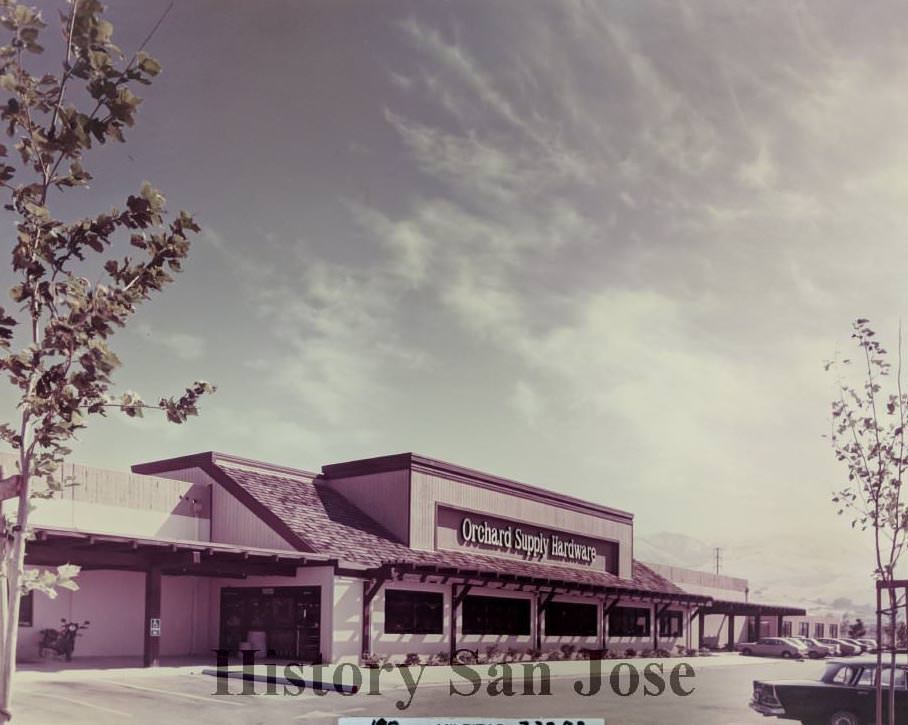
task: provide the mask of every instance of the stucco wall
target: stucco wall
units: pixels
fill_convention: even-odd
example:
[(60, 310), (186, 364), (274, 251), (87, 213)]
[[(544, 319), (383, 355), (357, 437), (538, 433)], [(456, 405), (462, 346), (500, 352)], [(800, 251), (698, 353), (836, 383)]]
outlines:
[(331, 661), (337, 663), (350, 662), (355, 664), (359, 662), (362, 646), (362, 621), (363, 579), (336, 576), (334, 580), (332, 616), (333, 622), (332, 645), (330, 655)]
[[(33, 626), (19, 628), (18, 658), (25, 660), (38, 659), (38, 646), (42, 628), (59, 628), (61, 618), (77, 621), (90, 620), (89, 628), (77, 639), (75, 651), (77, 657), (109, 656), (141, 656), (143, 652), (145, 575), (140, 572), (108, 571), (83, 571), (77, 578), (80, 588), (77, 592), (61, 589), (54, 600), (40, 592), (34, 592)], [(205, 653), (209, 651), (207, 632), (209, 583), (205, 578), (164, 576), (162, 580), (162, 621), (161, 654), (165, 656)]]

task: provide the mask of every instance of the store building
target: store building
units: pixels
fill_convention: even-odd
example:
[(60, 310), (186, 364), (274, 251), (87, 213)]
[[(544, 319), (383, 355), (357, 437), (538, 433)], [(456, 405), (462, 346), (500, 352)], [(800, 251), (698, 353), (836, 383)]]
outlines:
[[(27, 566), (79, 564), (81, 588), (52, 600), (34, 593), (24, 606), (18, 656), (34, 658), (41, 628), (57, 626), (61, 617), (93, 623), (78, 645), (78, 655), (136, 656), (153, 666), (164, 656), (210, 656), (213, 649), (251, 646), (272, 656), (307, 662), (356, 662), (372, 653), (400, 660), (411, 654), (448, 657), (459, 649), (539, 652), (566, 647), (623, 653), (698, 647), (714, 617), (741, 617), (772, 617), (781, 628), (785, 616), (803, 615), (805, 611), (728, 599), (633, 559), (633, 518), (632, 514), (411, 453), (323, 466), (319, 474), (209, 452), (136, 465), (131, 475), (67, 465), (64, 473), (77, 484), (38, 504), (32, 518), (36, 538), (27, 545)], [(13, 457), (0, 455), (0, 461), (10, 470)]]

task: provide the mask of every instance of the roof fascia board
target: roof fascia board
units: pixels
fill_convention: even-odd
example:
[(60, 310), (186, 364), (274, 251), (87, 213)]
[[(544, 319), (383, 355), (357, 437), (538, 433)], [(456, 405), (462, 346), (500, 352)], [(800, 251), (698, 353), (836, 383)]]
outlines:
[(207, 452), (131, 466), (134, 473), (152, 475), (189, 468), (196, 468), (200, 469), (237, 499), (249, 510), (297, 550), (313, 552), (317, 553), (317, 548), (297, 534), (279, 517), (257, 499), (219, 467), (217, 460), (235, 460), (230, 457), (209, 451)]

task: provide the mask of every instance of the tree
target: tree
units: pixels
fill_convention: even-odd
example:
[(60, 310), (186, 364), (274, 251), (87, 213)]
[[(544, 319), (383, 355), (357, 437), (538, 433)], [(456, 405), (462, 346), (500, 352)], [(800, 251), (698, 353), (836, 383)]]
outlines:
[(112, 24), (103, 18), (104, 7), (96, 0), (69, 0), (68, 12), (60, 15), (63, 43), (60, 73), (35, 75), (31, 72), (46, 25), (38, 10), (6, 0), (0, 0), (0, 25), (9, 38), (0, 48), (0, 117), (13, 148), (0, 145), (0, 187), (8, 202), (3, 206), (16, 225), (12, 251), (12, 310), (0, 308), (0, 370), (17, 390), (18, 406), (14, 420), (0, 424), (0, 438), (18, 453), (17, 471), (2, 482), (0, 490), (16, 496), (15, 517), (0, 517), (0, 721), (10, 720), (11, 678), (14, 669), (20, 596), (29, 588), (53, 594), (57, 586), (75, 588), (76, 567), (61, 567), (54, 571), (23, 570), (31, 498), (51, 495), (65, 484), (59, 477), (60, 464), (71, 451), (67, 447), (90, 418), (117, 408), (130, 417), (141, 416), (146, 408), (161, 409), (168, 420), (179, 424), (196, 413), (200, 397), (215, 390), (205, 381), (194, 382), (179, 397), (164, 397), (151, 406), (135, 393), (112, 394), (112, 375), (121, 363), (109, 345), (112, 335), (127, 324), (138, 307), (173, 281), (189, 251), (189, 235), (200, 230), (188, 212), (167, 216), (164, 196), (147, 182), (119, 208), (68, 221), (53, 216), (63, 193), (87, 188), (92, 177), (83, 164), (86, 155), (95, 145), (123, 141), (126, 129), (133, 126), (141, 99), (134, 93), (138, 86), (150, 84), (162, 66), (143, 50), (158, 25), (130, 58), (112, 43)]
[(855, 622), (849, 626), (847, 628), (848, 637), (854, 639), (866, 637), (866, 629), (861, 619), (857, 618)]
[[(891, 666), (895, 666), (897, 599), (894, 588), (884, 586), (893, 581), (895, 569), (904, 550), (908, 525), (908, 508), (901, 492), (908, 461), (906, 446), (906, 419), (908, 415), (908, 397), (902, 392), (901, 335), (900, 329), (896, 371), (893, 377), (887, 351), (879, 343), (866, 318), (854, 321), (852, 336), (860, 350), (858, 359), (861, 383), (856, 387), (845, 380), (844, 371), (852, 365), (849, 359), (826, 363), (826, 369), (838, 367), (838, 398), (832, 402), (832, 429), (830, 440), (836, 458), (845, 465), (848, 475), (848, 484), (834, 494), (832, 500), (838, 507), (838, 515), (849, 515), (851, 528), (872, 533), (875, 553), (873, 576), (887, 593), (890, 625), (884, 629), (892, 649)], [(894, 688), (889, 688), (889, 723), (894, 723)], [(878, 699), (882, 691), (878, 686)]]

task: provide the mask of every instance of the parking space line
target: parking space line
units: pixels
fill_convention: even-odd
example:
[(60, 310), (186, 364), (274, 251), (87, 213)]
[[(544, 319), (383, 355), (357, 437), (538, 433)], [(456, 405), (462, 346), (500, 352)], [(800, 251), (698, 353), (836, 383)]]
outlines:
[(212, 704), (218, 704), (245, 707), (242, 703), (226, 699), (222, 696), (202, 696), (185, 693), (174, 692), (167, 690), (122, 683), (108, 680), (101, 680), (107, 684), (115, 685), (120, 687), (166, 695), (174, 697), (179, 697), (196, 700)]
[(105, 712), (126, 718), (131, 718), (133, 714), (80, 700), (65, 696), (49, 693), (43, 690), (38, 697), (47, 697), (52, 699), (56, 699)]
[[(313, 710), (294, 717), (293, 716), (292, 720), (316, 719), (335, 718), (344, 713), (337, 711), (331, 711)], [(357, 708), (358, 710), (365, 708)]]

